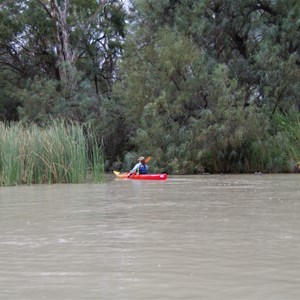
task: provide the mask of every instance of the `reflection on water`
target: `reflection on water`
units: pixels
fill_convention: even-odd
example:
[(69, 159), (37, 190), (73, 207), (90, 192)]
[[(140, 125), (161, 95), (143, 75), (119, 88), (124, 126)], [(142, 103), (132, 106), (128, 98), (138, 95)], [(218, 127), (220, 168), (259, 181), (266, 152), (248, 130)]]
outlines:
[(157, 299), (249, 299), (253, 300), (268, 299), (300, 299), (300, 194), (299, 175), (232, 175), (171, 177), (166, 182), (117, 180), (110, 176), (105, 184), (60, 185), (43, 185), (0, 188), (0, 299)]

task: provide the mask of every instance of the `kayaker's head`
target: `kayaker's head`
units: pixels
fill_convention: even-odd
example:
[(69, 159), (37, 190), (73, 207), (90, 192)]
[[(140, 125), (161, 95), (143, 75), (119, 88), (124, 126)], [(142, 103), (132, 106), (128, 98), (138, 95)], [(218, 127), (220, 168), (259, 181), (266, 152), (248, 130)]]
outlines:
[(142, 163), (145, 163), (145, 158), (141, 156), (142, 157), (139, 157), (138, 161)]

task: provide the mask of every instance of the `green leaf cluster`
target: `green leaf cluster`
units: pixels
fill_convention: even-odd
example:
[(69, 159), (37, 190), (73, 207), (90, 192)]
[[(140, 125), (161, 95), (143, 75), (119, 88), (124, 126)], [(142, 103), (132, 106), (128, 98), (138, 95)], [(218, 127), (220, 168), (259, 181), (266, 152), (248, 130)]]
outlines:
[(289, 167), (289, 156), (285, 150), (287, 137), (282, 131), (274, 131), (274, 113), (281, 111), (286, 111), (299, 105), (299, 27), (292, 27), (297, 21), (298, 2), (290, 1), (284, 6), (283, 1), (146, 1), (135, 1), (136, 15), (124, 48), (125, 55), (121, 65), (121, 81), (115, 85), (114, 91), (125, 108), (126, 118), (125, 123), (130, 130), (131, 153), (150, 153), (155, 159), (152, 163), (155, 171), (165, 171), (175, 174), (214, 172), (254, 172), (259, 171), (270, 172), (287, 171)]

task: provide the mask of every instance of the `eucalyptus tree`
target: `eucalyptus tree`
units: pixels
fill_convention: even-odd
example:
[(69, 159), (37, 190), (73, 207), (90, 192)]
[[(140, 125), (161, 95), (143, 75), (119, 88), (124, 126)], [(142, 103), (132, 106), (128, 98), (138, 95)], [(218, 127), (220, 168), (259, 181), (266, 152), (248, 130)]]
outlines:
[(79, 119), (84, 119), (88, 117), (88, 109), (99, 110), (99, 99), (110, 94), (111, 86), (115, 76), (116, 62), (120, 56), (124, 35), (125, 13), (124, 4), (119, 0), (98, 1), (94, 0), (19, 0), (13, 1), (3, 0), (1, 6), (0, 35), (0, 72), (9, 72), (14, 79), (15, 91), (15, 96), (22, 100), (23, 114), (30, 119), (34, 118), (32, 110), (40, 111), (41, 115), (48, 114), (59, 114)]

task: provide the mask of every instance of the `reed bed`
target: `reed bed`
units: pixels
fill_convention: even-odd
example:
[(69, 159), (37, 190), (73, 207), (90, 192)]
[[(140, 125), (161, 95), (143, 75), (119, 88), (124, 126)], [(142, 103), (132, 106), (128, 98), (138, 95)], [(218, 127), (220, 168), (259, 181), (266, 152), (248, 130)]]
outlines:
[[(74, 123), (66, 125), (62, 122), (53, 121), (49, 126), (42, 128), (36, 125), (24, 126), (20, 124), (14, 124), (10, 126), (0, 123), (0, 185), (11, 185), (41, 183), (81, 183), (86, 182), (88, 173), (92, 174), (92, 181), (99, 181), (103, 179), (104, 170), (103, 155), (102, 149), (97, 146), (95, 136), (88, 132), (84, 134), (83, 127), (78, 124)], [(94, 151), (89, 151), (90, 147)]]
[(275, 117), (275, 121), (276, 121), (280, 131), (283, 133), (286, 138), (286, 145), (285, 147), (288, 155), (294, 164), (299, 162), (300, 160), (300, 116), (298, 112), (292, 111), (293, 112), (285, 113), (278, 113)]

